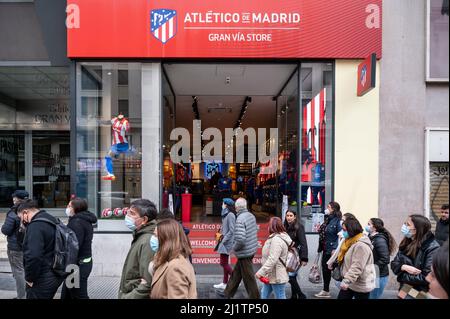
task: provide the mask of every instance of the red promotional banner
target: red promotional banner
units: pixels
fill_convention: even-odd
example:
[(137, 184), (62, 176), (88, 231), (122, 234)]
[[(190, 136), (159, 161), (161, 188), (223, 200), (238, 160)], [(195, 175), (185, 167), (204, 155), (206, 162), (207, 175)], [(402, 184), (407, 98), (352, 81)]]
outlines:
[(199, 0), (68, 0), (67, 15), (68, 41), (68, 56), (74, 58), (282, 58), (364, 58), (373, 52), (377, 52), (377, 58), (381, 58), (381, 22), (382, 0), (342, 0), (336, 1), (322, 0)]

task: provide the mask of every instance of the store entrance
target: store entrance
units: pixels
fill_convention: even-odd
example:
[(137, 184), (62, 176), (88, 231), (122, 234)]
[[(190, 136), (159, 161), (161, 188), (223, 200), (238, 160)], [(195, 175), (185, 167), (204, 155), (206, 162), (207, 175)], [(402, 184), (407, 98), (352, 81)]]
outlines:
[[(187, 192), (192, 195), (191, 223), (203, 223), (210, 224), (219, 223), (223, 198), (234, 198), (243, 197), (247, 199), (249, 209), (255, 214), (258, 223), (267, 223), (271, 216), (281, 216), (282, 205), (296, 206), (298, 201), (299, 166), (298, 161), (299, 148), (298, 79), (298, 64), (193, 64), (175, 63), (163, 65), (163, 182), (164, 186), (163, 207), (172, 207), (177, 216), (181, 218), (182, 202), (182, 195)], [(177, 145), (182, 139), (180, 133), (186, 133), (189, 139), (188, 149), (176, 150)], [(247, 136), (239, 143), (237, 129), (256, 134)], [(266, 147), (266, 155), (273, 159), (269, 161), (261, 160), (259, 148)], [(182, 155), (187, 151), (189, 156), (178, 162), (173, 159), (174, 155)], [(213, 152), (209, 153), (211, 140), (220, 144)], [(201, 151), (201, 161), (196, 158), (196, 149)], [(213, 154), (215, 160), (205, 159), (208, 154)], [(239, 151), (244, 151), (243, 157), (238, 156)], [(261, 136), (264, 129), (266, 136)], [(270, 134), (276, 131), (276, 135)], [(208, 133), (214, 134), (208, 137)]]

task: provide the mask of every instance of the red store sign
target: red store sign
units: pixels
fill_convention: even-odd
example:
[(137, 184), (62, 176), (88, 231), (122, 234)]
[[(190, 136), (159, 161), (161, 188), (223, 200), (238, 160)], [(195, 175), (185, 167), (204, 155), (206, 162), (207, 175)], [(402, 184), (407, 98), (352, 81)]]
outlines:
[(357, 92), (357, 96), (361, 97), (367, 93), (371, 90), (376, 87), (376, 54), (374, 53), (369, 56), (362, 62), (358, 66), (358, 73)]
[(229, 0), (132, 0), (68, 0), (67, 14), (68, 40), (68, 56), (72, 58), (278, 58), (364, 58), (373, 52), (377, 52), (377, 58), (381, 58), (381, 0)]

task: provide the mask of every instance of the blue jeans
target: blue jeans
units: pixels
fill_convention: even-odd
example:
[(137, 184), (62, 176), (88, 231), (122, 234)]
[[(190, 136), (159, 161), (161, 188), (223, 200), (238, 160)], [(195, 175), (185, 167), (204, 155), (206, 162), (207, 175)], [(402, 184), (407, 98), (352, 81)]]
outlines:
[(370, 298), (368, 299), (380, 299), (388, 282), (389, 276), (384, 276), (386, 277), (381, 277), (376, 279), (379, 281), (377, 287), (370, 293)]
[(285, 288), (286, 284), (263, 284), (263, 286), (261, 292), (261, 299), (268, 299), (272, 292), (273, 290), (275, 297), (275, 299), (286, 299)]

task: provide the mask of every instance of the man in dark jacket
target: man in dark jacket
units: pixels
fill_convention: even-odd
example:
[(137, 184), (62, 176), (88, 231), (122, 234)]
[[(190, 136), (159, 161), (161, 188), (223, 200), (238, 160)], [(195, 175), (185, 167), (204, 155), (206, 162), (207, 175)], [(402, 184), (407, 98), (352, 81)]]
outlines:
[(232, 250), (237, 258), (237, 262), (232, 272), (231, 276), (224, 292), (225, 298), (232, 298), (238, 289), (241, 280), (243, 280), (250, 299), (259, 299), (260, 295), (253, 270), (253, 259), (258, 247), (256, 217), (247, 210), (247, 201), (243, 198), (239, 198), (235, 204), (237, 214), (234, 232), (234, 242)]
[(37, 204), (34, 200), (28, 199), (19, 205), (17, 212), (23, 223), (26, 227), (26, 232), (24, 240), (23, 249), (27, 299), (53, 299), (59, 287), (63, 281), (63, 278), (55, 274), (52, 269), (55, 255), (55, 237), (56, 227), (48, 222), (39, 219), (46, 219), (56, 224), (58, 222), (54, 217), (43, 210), (39, 209)]
[(448, 240), (449, 236), (449, 206), (450, 205), (446, 204), (441, 206), (441, 217), (436, 226), (435, 237), (440, 246), (442, 246), (444, 242)]
[(153, 259), (154, 253), (150, 248), (150, 240), (154, 233), (156, 226), (157, 209), (154, 203), (145, 199), (141, 199), (132, 202), (129, 210), (125, 218), (125, 222), (128, 228), (133, 231), (133, 238), (132, 243), (124, 264), (118, 295), (119, 299), (150, 299), (150, 294), (152, 277), (149, 272), (149, 264)]
[(13, 205), (7, 214), (5, 221), (1, 229), (2, 233), (7, 236), (7, 254), (13, 276), (16, 282), (17, 298), (20, 299), (25, 299), (26, 295), (25, 290), (25, 279), (23, 261), (23, 253), (22, 248), (24, 233), (24, 228), (21, 224), (21, 221), (17, 214), (17, 209), (18, 205), (28, 198), (29, 195), (27, 191), (23, 190), (16, 190), (12, 195), (13, 201)]

